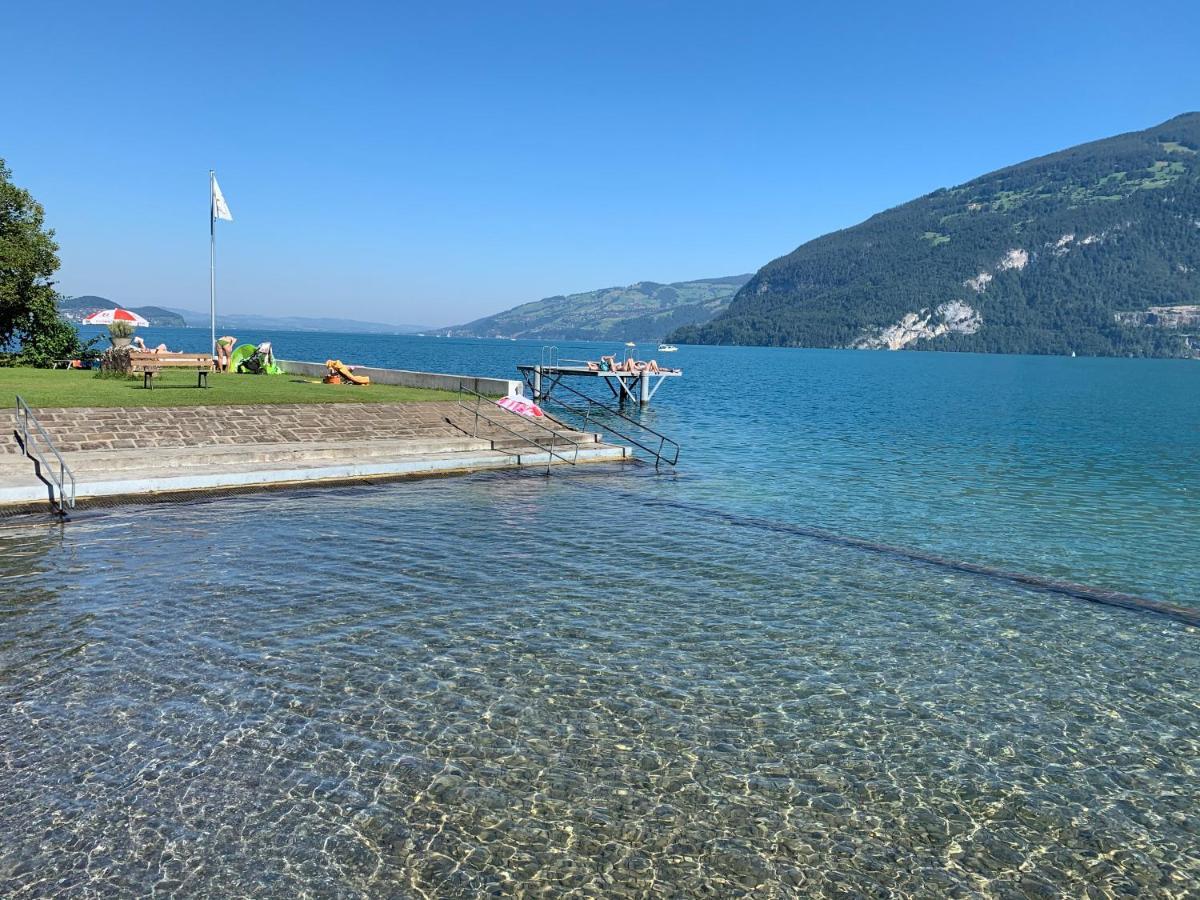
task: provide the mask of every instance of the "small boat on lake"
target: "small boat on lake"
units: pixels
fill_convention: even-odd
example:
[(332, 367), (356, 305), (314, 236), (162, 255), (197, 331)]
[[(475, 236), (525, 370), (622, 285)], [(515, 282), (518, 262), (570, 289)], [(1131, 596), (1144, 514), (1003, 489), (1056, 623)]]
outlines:
[(678, 352), (678, 347), (665, 343), (661, 343), (658, 347), (658, 352)]

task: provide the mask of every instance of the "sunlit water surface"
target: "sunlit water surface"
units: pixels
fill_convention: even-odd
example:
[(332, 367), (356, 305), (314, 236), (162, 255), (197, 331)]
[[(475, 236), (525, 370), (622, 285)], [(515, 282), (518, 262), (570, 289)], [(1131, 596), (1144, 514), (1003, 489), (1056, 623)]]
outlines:
[[(1200, 633), (1186, 625), (706, 514), (701, 507), (799, 524), (1195, 605), (1200, 594), (1200, 364), (684, 348), (675, 358), (687, 371), (643, 417), (684, 443), (678, 476), (607, 465), (546, 477), (517, 473), (113, 510), (69, 524), (0, 531), (0, 894), (13, 897), (146, 895), (325, 896), (1195, 896), (1200, 877)], [(514, 361), (537, 359), (536, 344), (273, 334), (287, 356), (509, 375)]]
[[(666, 384), (641, 419), (683, 444), (681, 479), (665, 490), (669, 496), (989, 564), (1136, 593), (1184, 605), (1200, 603), (1200, 361), (1068, 358), (944, 353), (906, 353), (685, 346), (668, 355), (644, 345), (633, 352), (684, 368), (684, 377)], [(538, 362), (543, 346), (537, 342), (281, 332), (239, 335), (239, 340), (271, 339), (282, 358), (316, 360), (334, 357), (361, 364), (517, 378), (516, 364)], [(208, 332), (200, 329), (148, 329), (147, 340), (203, 351)], [(554, 350), (560, 359), (596, 359), (603, 353), (624, 354), (624, 346), (562, 342)]]
[(0, 881), (7, 896), (210, 893), (245, 896), (804, 896), (816, 894), (1186, 895), (1199, 878), (1200, 634), (1178, 623), (678, 511), (666, 516), (639, 512), (629, 496), (657, 483), (639, 474), (596, 470), (565, 477), (502, 475), (121, 510), (65, 528), (15, 531), (2, 538), (0, 627)]

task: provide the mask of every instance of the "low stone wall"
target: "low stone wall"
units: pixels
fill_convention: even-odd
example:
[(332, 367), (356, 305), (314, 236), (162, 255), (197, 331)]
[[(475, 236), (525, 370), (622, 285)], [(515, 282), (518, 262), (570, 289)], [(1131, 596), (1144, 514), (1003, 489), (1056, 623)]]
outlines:
[[(481, 394), (492, 396), (523, 396), (523, 382), (515, 380), (402, 370), (355, 366), (354, 373), (368, 376), (373, 383), (410, 387), (457, 391), (462, 386)], [(287, 360), (279, 359), (277, 364), (287, 373), (321, 378), (328, 373), (324, 363)]]
[[(34, 412), (61, 452), (270, 444), (294, 442), (345, 442), (350, 453), (354, 441), (422, 439), (434, 437), (463, 437), (463, 431), (446, 421), (469, 421), (464, 411), (453, 401), (399, 404), (351, 403), (166, 407), (40, 408)], [(11, 411), (0, 415), (0, 455), (20, 453)]]

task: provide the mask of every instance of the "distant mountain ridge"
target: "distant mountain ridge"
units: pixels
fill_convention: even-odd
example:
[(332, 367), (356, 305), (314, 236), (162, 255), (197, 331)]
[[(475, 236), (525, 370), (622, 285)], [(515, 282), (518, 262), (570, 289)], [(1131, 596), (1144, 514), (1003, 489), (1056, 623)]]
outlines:
[[(60, 313), (70, 321), (80, 323), (89, 315), (100, 310), (111, 309), (120, 305), (106, 298), (94, 295), (84, 295), (82, 296), (62, 299), (59, 304)], [(143, 306), (141, 307), (126, 307), (131, 311), (141, 316), (149, 322), (151, 326), (164, 327), (184, 327), (185, 321), (178, 313), (159, 306)]]
[[(431, 330), (426, 326), (403, 324), (392, 324), (333, 317), (274, 316), (255, 314), (227, 313), (218, 310), (217, 319), (218, 328), (234, 329), (239, 328), (259, 330), (272, 329), (295, 331), (324, 331), (348, 333), (410, 334)], [(170, 308), (179, 314), (193, 327), (207, 327), (209, 323), (209, 312)]]
[(667, 284), (642, 280), (626, 287), (613, 287), (568, 295), (558, 295), (523, 304), (503, 312), (450, 328), (438, 329), (436, 333), (448, 336), (521, 338), (555, 340), (659, 340), (667, 333), (682, 326), (707, 321), (722, 311), (739, 288), (751, 277), (747, 274), (694, 280)]
[[(330, 317), (304, 317), (272, 316), (218, 312), (217, 327), (222, 330), (239, 328), (251, 330), (320, 331), (352, 333), (410, 334), (428, 330), (425, 326), (381, 323)], [(151, 306), (132, 307), (94, 294), (62, 299), (59, 309), (68, 320), (78, 323), (93, 312), (120, 306), (140, 315), (148, 321), (151, 327), (209, 327), (209, 313), (171, 307)]]
[(708, 322), (680, 328), (667, 339), (678, 342), (816, 347), (901, 348), (1064, 354), (1185, 356), (1200, 354), (1200, 331), (1194, 315), (1170, 310), (1200, 305), (1200, 113), (1188, 113), (1146, 130), (1103, 139), (1014, 165), (879, 213), (860, 224), (810, 241), (759, 270), (741, 289), (725, 311)]

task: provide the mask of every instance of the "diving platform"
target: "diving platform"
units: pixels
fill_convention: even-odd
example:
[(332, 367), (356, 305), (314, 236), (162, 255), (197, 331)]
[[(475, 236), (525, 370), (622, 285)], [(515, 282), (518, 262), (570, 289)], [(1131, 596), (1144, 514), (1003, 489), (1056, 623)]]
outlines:
[(603, 379), (621, 405), (627, 401), (648, 405), (666, 379), (682, 377), (682, 370), (661, 368), (657, 371), (642, 368), (633, 370), (617, 369), (601, 369), (578, 365), (544, 364), (525, 364), (516, 366), (533, 393), (533, 399), (537, 401), (549, 395), (553, 389), (562, 379), (570, 377), (595, 378)]

